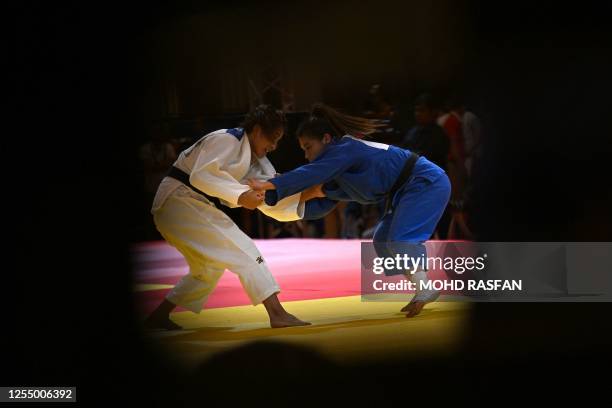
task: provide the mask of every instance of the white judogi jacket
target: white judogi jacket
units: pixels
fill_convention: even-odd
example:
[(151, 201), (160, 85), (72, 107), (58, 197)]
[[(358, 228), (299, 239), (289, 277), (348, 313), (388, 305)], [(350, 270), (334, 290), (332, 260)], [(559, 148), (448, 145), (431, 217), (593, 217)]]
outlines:
[[(204, 136), (193, 145), (181, 153), (173, 165), (190, 175), (190, 184), (207, 194), (218, 198), (226, 205), (232, 208), (238, 207), (238, 197), (251, 188), (247, 184), (247, 178), (266, 179), (274, 177), (276, 172), (268, 157), (258, 158), (252, 154), (250, 144), (246, 132), (239, 128), (218, 130)], [(269, 206), (263, 203), (257, 208), (265, 214), (282, 222), (298, 220), (304, 217), (304, 203), (299, 203), (301, 193), (297, 193), (282, 200), (275, 206)], [(151, 210), (153, 214), (163, 205), (169, 195), (183, 183), (171, 177), (165, 177), (158, 188)]]

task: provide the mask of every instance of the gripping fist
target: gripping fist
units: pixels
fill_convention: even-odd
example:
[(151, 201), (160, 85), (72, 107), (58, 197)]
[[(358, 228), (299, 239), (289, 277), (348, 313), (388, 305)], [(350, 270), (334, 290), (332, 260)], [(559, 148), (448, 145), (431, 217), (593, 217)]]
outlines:
[(238, 200), (238, 204), (243, 207), (252, 210), (258, 207), (263, 201), (265, 197), (264, 192), (262, 191), (248, 190), (240, 195)]
[(270, 182), (261, 180), (253, 179), (249, 179), (248, 181), (248, 185), (254, 190), (260, 191), (272, 189), (274, 187)]

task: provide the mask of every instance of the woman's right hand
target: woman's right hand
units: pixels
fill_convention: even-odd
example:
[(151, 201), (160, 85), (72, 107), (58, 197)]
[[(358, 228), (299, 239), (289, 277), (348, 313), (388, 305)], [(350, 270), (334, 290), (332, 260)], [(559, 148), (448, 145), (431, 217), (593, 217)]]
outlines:
[(248, 190), (240, 195), (238, 200), (238, 204), (243, 207), (252, 210), (256, 208), (261, 205), (265, 197), (265, 195), (263, 191)]

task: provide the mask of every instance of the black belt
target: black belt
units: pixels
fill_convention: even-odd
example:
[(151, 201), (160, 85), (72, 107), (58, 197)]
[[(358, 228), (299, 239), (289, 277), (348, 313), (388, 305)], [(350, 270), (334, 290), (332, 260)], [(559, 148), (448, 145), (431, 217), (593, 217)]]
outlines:
[(193, 186), (190, 182), (190, 176), (186, 173), (180, 169), (174, 166), (173, 165), (166, 175), (168, 177), (174, 178), (190, 188), (197, 193), (202, 195), (212, 202), (218, 207), (222, 205), (219, 198), (211, 196), (205, 193)]
[(393, 197), (397, 192), (405, 183), (410, 177), (413, 169), (416, 162), (420, 156), (416, 153), (412, 152), (410, 157), (407, 160), (399, 175), (394, 184), (390, 190), (387, 194), (385, 206), (385, 210), (383, 215), (388, 213), (389, 211), (393, 209), (392, 206)]

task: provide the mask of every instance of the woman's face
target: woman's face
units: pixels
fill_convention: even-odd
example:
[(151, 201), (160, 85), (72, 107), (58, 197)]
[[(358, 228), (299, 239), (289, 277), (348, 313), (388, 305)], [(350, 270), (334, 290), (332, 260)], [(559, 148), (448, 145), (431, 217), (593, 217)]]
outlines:
[(277, 145), (284, 133), (282, 126), (278, 128), (271, 134), (265, 134), (259, 125), (255, 125), (250, 135), (251, 149), (254, 154), (259, 158), (262, 158), (277, 148)]
[(331, 142), (332, 138), (330, 134), (325, 133), (322, 139), (318, 139), (306, 136), (301, 136), (298, 138), (300, 146), (305, 153), (305, 157), (310, 163), (324, 150), (325, 146)]

